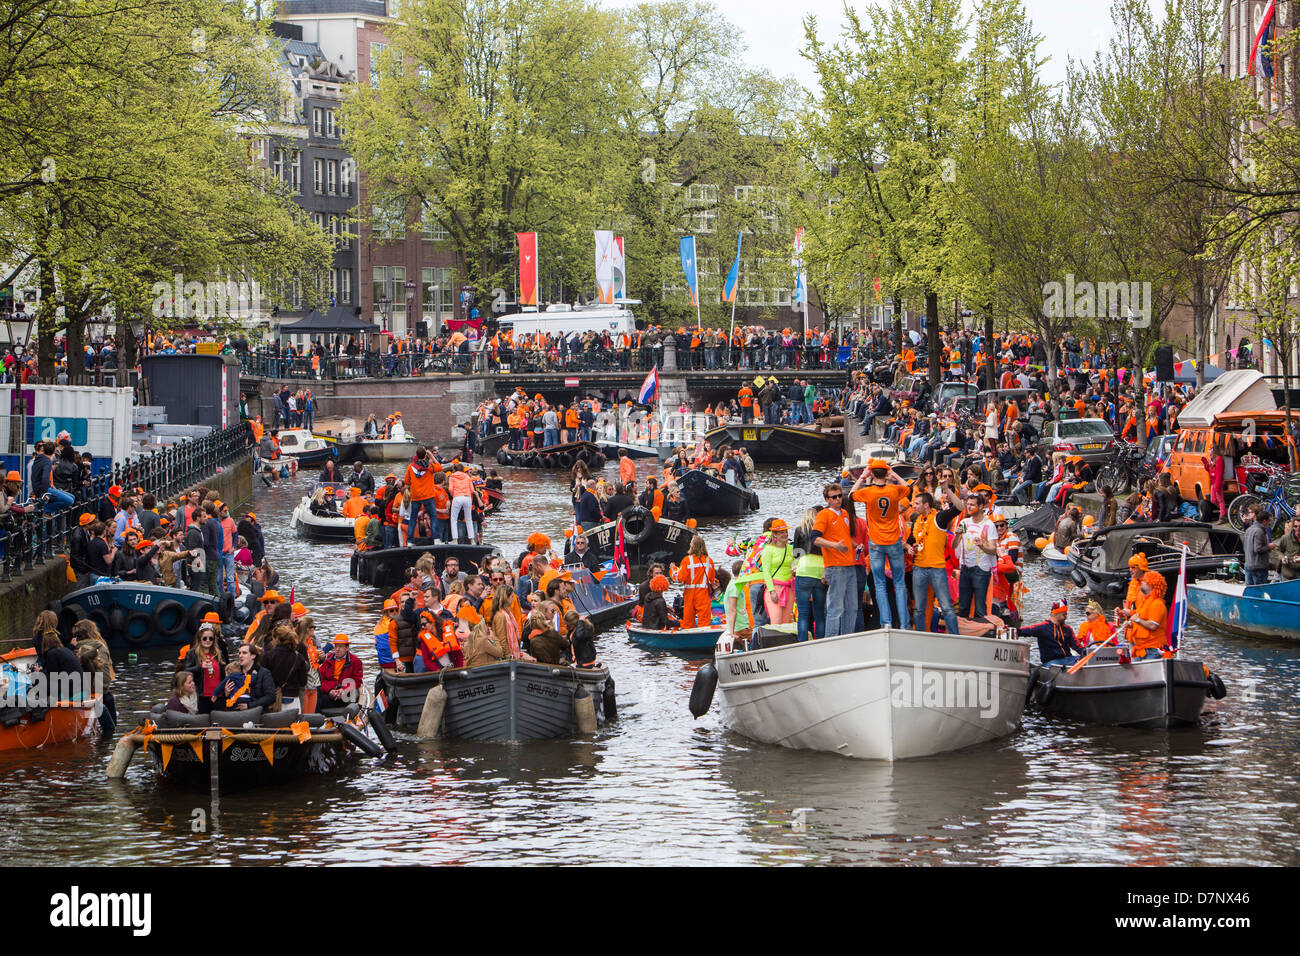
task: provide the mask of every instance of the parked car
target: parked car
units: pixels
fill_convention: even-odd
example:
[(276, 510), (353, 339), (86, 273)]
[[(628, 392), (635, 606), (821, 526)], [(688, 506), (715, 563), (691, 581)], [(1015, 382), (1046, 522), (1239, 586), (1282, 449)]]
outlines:
[(1064, 452), (1068, 455), (1080, 457), (1084, 462), (1097, 463), (1108, 459), (1115, 445), (1115, 435), (1109, 424), (1105, 420), (1094, 418), (1075, 418), (1077, 419), (1055, 420), (1045, 424), (1044, 440), (1054, 452)]

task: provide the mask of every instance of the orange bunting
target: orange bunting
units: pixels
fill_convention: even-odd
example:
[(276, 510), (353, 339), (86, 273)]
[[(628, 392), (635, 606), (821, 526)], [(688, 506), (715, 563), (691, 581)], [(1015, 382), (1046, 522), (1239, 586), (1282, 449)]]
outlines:
[(300, 743), (305, 743), (311, 738), (309, 723), (305, 721), (291, 723), (290, 729)]
[(222, 727), (222, 743), (221, 752), (224, 754), (229, 747), (234, 743), (234, 733), (227, 728)]
[(203, 742), (201, 739), (190, 740), (190, 745), (201, 763), (205, 762)]
[(269, 763), (273, 765), (274, 759), (274, 738), (270, 737), (260, 743), (259, 745)]
[(178, 656), (178, 661), (183, 661), (186, 656), (191, 648), (191, 644), (187, 644), (180, 648)]
[(165, 743), (160, 745), (162, 764), (162, 769), (165, 771), (170, 760), (174, 745)]

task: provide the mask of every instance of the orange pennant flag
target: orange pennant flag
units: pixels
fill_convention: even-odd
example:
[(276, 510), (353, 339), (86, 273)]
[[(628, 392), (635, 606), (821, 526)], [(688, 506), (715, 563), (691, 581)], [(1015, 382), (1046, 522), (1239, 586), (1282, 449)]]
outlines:
[(187, 644), (180, 648), (178, 656), (178, 660), (183, 661), (186, 656), (191, 648), (191, 644)]
[(299, 742), (304, 743), (310, 739), (311, 735), (308, 721), (303, 721), (291, 723), (290, 728)]
[(229, 747), (234, 741), (234, 736), (233, 732), (226, 728), (222, 728), (222, 745), (221, 750), (223, 755)]
[(274, 737), (269, 737), (259, 744), (269, 764), (273, 764), (274, 760), (273, 752), (274, 748)]
[(165, 743), (159, 745), (160, 746), (162, 762), (162, 769), (165, 771), (170, 760), (174, 745)]
[(190, 741), (190, 745), (196, 754), (200, 762), (205, 762), (203, 743), (201, 739), (195, 739)]

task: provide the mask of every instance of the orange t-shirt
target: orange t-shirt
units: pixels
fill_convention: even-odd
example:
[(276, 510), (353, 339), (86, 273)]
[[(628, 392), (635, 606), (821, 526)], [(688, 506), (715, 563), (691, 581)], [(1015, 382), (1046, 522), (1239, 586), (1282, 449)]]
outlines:
[(629, 457), (625, 457), (620, 460), (619, 467), (619, 479), (621, 483), (626, 484), (636, 481), (636, 463)]
[(753, 393), (747, 386), (738, 392), (739, 403), (741, 407), (750, 407), (753, 403)]
[(416, 501), (422, 501), (434, 497), (434, 485), (433, 476), (434, 472), (433, 468), (426, 469), (423, 475), (417, 476), (414, 466), (409, 465), (405, 475), (405, 482), (411, 493), (411, 500)]
[(841, 552), (829, 547), (822, 547), (823, 564), (827, 567), (855, 566), (853, 544), (849, 531), (846, 517), (843, 512), (837, 512), (828, 506), (818, 513), (813, 526), (818, 535), (830, 542), (847, 545), (847, 552)]
[(445, 487), (440, 485), (434, 484), (431, 496), (434, 500), (436, 516), (440, 519), (450, 519), (450, 513), (451, 497)]
[(901, 503), (909, 499), (909, 488), (899, 483), (880, 486), (874, 485), (862, 488), (852, 494), (853, 500), (863, 504), (871, 543), (875, 545), (891, 545), (900, 541), (900, 530), (899, 517)]
[(1145, 598), (1145, 602), (1138, 609), (1135, 616), (1155, 623), (1156, 627), (1150, 629), (1134, 623), (1130, 625), (1130, 638), (1135, 652), (1150, 649), (1161, 650), (1165, 645), (1165, 624), (1167, 609), (1164, 600), (1152, 595)]
[(918, 545), (914, 563), (915, 567), (926, 568), (942, 568), (946, 566), (946, 550), (947, 534), (939, 528), (935, 519), (935, 513), (931, 512), (923, 518), (917, 517), (913, 525), (913, 535)]

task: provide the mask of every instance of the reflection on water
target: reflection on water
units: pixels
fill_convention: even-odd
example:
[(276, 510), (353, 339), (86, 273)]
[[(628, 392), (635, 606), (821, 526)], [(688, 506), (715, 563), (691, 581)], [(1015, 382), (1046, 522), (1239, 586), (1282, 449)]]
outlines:
[[(124, 782), (103, 779), (111, 746), (89, 741), (30, 753), (0, 753), (0, 834), (8, 863), (451, 863), (564, 862), (953, 863), (1296, 864), (1300, 829), (1295, 753), (1300, 739), (1300, 709), (1293, 692), (1300, 670), (1295, 647), (1216, 636), (1192, 626), (1184, 647), (1224, 676), (1230, 697), (1210, 705), (1200, 727), (1187, 731), (1153, 732), (1091, 727), (1027, 714), (1023, 730), (1009, 738), (959, 753), (888, 765), (758, 745), (722, 728), (716, 709), (694, 722), (685, 706), (697, 662), (629, 645), (620, 629), (602, 634), (597, 645), (618, 683), (620, 720), (590, 740), (504, 744), (402, 740), (398, 753), (378, 762), (362, 761), (343, 776), (221, 797), (219, 832), (214, 832), (206, 794), (159, 788), (147, 761), (138, 756)], [(369, 635), (384, 595), (349, 580), (349, 547), (299, 542), (287, 529), (287, 518), (309, 481), (306, 477), (255, 494), (271, 557), (296, 595), (317, 614), (323, 636), (345, 629), (372, 675), (375, 658)], [(535, 529), (560, 542), (569, 523), (566, 475), (503, 468), (507, 475), (505, 510), (489, 520), (487, 537), (513, 559)], [(714, 559), (721, 562), (727, 536), (756, 534), (768, 513), (796, 520), (834, 470), (765, 468), (756, 486), (766, 509), (751, 516), (702, 523)], [(121, 664), (117, 693), (124, 719), (164, 696), (174, 655), (150, 651)], [(1030, 561), (1027, 618), (1035, 621), (1068, 585)], [(76, 835), (52, 844), (51, 832)]]

